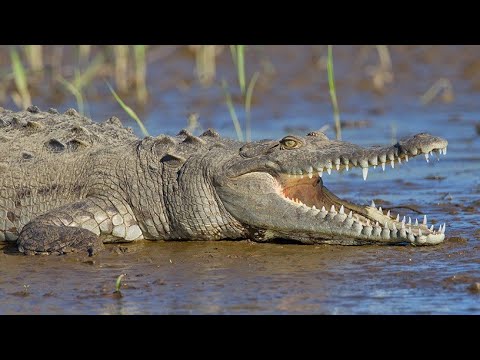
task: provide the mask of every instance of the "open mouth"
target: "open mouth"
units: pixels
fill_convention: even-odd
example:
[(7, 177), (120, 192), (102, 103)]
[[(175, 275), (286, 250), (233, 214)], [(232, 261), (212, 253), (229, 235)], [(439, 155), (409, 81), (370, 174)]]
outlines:
[(361, 167), (364, 180), (367, 179), (369, 167), (381, 166), (384, 171), (387, 163), (394, 169), (396, 163), (408, 162), (409, 157), (424, 154), (427, 161), (435, 154), (438, 158), (441, 154), (446, 155), (446, 145), (445, 147), (428, 149), (424, 152), (420, 149), (410, 149), (410, 153), (403, 153), (389, 158), (380, 156), (372, 160), (353, 163), (347, 159), (340, 159), (329, 163), (324, 167), (307, 166), (306, 169), (297, 169), (278, 175), (276, 179), (279, 185), (279, 194), (288, 202), (299, 210), (324, 221), (326, 220), (339, 222), (344, 228), (348, 228), (357, 234), (356, 238), (368, 241), (384, 240), (398, 242), (409, 242), (415, 244), (435, 244), (443, 241), (446, 224), (441, 224), (435, 229), (434, 225), (428, 224), (428, 215), (424, 215), (418, 220), (375, 206), (374, 202), (369, 206), (358, 205), (339, 198), (327, 189), (323, 184), (322, 176), (324, 172), (331, 173), (332, 169), (339, 171), (346, 170), (353, 167)]

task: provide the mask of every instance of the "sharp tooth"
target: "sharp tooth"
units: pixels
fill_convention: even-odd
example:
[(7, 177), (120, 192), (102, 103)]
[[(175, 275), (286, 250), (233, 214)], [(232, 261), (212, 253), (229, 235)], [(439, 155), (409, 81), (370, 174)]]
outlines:
[(373, 168), (376, 169), (377, 165), (373, 165)]
[(308, 173), (312, 173), (313, 171), (313, 170), (312, 166), (308, 166), (310, 167), (307, 167), (306, 172)]
[(422, 232), (420, 228), (418, 230), (418, 236), (422, 236)]
[(401, 159), (402, 158), (398, 157), (398, 163), (401, 164)]
[(429, 155), (433, 157), (433, 151), (431, 151), (430, 150)]
[(368, 173), (368, 167), (364, 167), (366, 168), (362, 168), (363, 178), (365, 180), (367, 179)]
[(370, 219), (367, 219), (366, 222), (367, 226), (370, 226)]
[(330, 211), (331, 212), (336, 212), (336, 210), (334, 205), (332, 205)]
[(391, 160), (391, 167), (394, 168), (394, 160)]
[(346, 171), (349, 171), (349, 164), (346, 164), (345, 167)]
[(443, 154), (446, 155), (447, 153), (447, 148), (446, 146), (443, 150)]
[(444, 235), (446, 227), (446, 223), (443, 224), (442, 232)]
[(429, 153), (425, 153), (425, 157), (427, 164), (429, 161)]
[(405, 223), (403, 220), (401, 224), (401, 229), (405, 229)]
[(389, 209), (387, 212), (387, 216), (390, 217), (391, 215), (391, 213)]
[(411, 225), (412, 221), (411, 223), (411, 217), (409, 217), (408, 225)]
[(373, 200), (372, 199), (371, 206), (371, 207), (376, 208), (376, 206)]
[(408, 162), (409, 160), (409, 158), (407, 154), (405, 154), (405, 161)]
[(424, 225), (427, 225), (427, 217), (428, 216), (424, 215), (423, 222)]
[(379, 227), (379, 224), (377, 220), (375, 223), (375, 227)]
[(412, 243), (414, 243), (415, 239), (415, 235), (414, 237), (413, 233), (408, 233), (408, 240)]
[(416, 217), (415, 222), (415, 226), (418, 226), (418, 220)]
[(351, 210), (348, 215), (348, 218), (351, 219), (353, 215), (352, 211)]
[(442, 226), (440, 223), (438, 231), (440, 234), (442, 230)]
[(330, 176), (331, 172), (331, 168), (327, 167), (327, 172)]
[(321, 211), (324, 212), (326, 212), (326, 210), (324, 206), (323, 205)]
[(308, 174), (309, 179), (312, 179), (313, 175), (310, 171)]
[(381, 165), (383, 171), (385, 171), (385, 162), (382, 162)]
[(378, 209), (383, 215), (383, 211), (381, 207), (379, 207)]
[(433, 223), (429, 229), (432, 233), (434, 230), (434, 226)]
[(336, 169), (338, 172), (340, 168), (340, 164), (336, 164)]
[(353, 229), (359, 234), (363, 231), (363, 227), (362, 224), (356, 223), (353, 225)]
[(323, 171), (318, 171), (318, 174), (321, 179), (323, 175)]
[(342, 204), (339, 211), (340, 214), (344, 214), (344, 207)]
[(400, 217), (398, 213), (397, 215), (396, 220), (398, 223), (400, 221)]
[(389, 229), (388, 226), (388, 222), (385, 222), (385, 224), (384, 228)]
[(316, 210), (316, 209), (315, 205), (312, 205), (312, 209)]

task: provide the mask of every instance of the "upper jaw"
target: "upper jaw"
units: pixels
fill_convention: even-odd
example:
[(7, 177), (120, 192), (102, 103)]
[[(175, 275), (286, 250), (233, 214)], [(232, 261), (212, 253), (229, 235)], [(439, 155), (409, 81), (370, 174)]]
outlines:
[[(381, 166), (384, 171), (386, 166), (389, 163), (393, 169), (395, 162), (400, 163), (404, 161), (408, 162), (409, 158), (424, 154), (427, 162), (429, 161), (429, 157), (434, 155), (446, 154), (448, 142), (444, 139), (426, 134), (419, 134), (401, 141), (390, 147), (364, 148), (349, 143), (331, 141), (330, 147), (322, 147), (316, 151), (309, 149), (306, 156), (299, 156), (294, 160), (275, 165), (279, 173), (302, 177), (305, 176), (311, 178), (315, 175), (322, 177), (324, 172), (330, 174), (333, 169), (338, 171), (344, 169), (348, 171), (351, 167), (361, 167), (364, 180), (366, 180), (368, 175), (368, 170), (370, 166)], [(301, 152), (302, 148), (297, 151)]]

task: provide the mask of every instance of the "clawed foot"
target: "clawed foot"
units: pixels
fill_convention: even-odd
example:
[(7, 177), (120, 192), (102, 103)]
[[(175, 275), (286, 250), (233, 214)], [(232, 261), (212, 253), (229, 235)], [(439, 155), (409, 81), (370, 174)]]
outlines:
[(51, 225), (37, 224), (27, 224), (23, 229), (17, 241), (18, 250), (26, 255), (47, 254), (63, 254), (73, 252), (83, 252), (91, 257), (105, 247), (99, 237), (91, 231), (85, 229), (73, 227), (63, 227)]

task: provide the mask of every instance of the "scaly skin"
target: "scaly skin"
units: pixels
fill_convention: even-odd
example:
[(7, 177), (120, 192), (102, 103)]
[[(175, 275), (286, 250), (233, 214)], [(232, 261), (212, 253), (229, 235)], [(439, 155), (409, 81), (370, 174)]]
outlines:
[(408, 224), (373, 207), (357, 205), (338, 198), (323, 185), (322, 172), (361, 166), (366, 179), (368, 167), (403, 161), (422, 153), (446, 151), (447, 141), (427, 134), (419, 134), (399, 142), (393, 146), (365, 148), (345, 142), (329, 140), (323, 133), (311, 133), (304, 137), (287, 136), (280, 140), (265, 140), (249, 143), (242, 143), (221, 137), (211, 129), (197, 137), (183, 130), (175, 137), (163, 135), (138, 139), (130, 130), (124, 129), (115, 117), (99, 125), (69, 109), (63, 116), (54, 111), (41, 112), (34, 106), (25, 111), (16, 113), (0, 108), (0, 153), (6, 154), (0, 161), (0, 240), (16, 241), (20, 251), (29, 254), (87, 251), (91, 254), (103, 248), (103, 242), (150, 240), (194, 240), (249, 239), (263, 241), (284, 238), (308, 244), (323, 243), (351, 245), (412, 243), (417, 245), (436, 244), (444, 240), (444, 226), (437, 230), (430, 229), (425, 225)]

